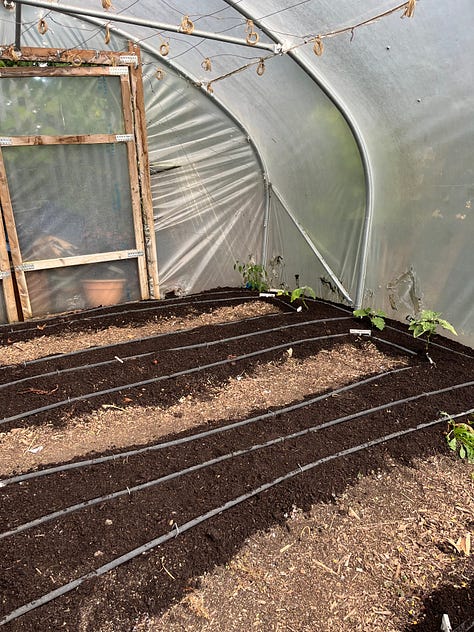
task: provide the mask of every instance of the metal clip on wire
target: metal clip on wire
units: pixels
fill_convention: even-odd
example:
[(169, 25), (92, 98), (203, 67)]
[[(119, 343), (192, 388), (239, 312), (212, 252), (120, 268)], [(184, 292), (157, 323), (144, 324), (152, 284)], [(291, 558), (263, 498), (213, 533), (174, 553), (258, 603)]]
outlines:
[(212, 65), (209, 56), (202, 61), (201, 66), (202, 67), (204, 71), (211, 71), (212, 69)]
[(265, 70), (265, 64), (263, 59), (260, 59), (260, 60), (257, 67), (257, 71), (256, 71), (258, 76), (262, 76), (264, 74)]
[(159, 69), (157, 69), (155, 73), (155, 77), (156, 79), (161, 81), (164, 77), (165, 73), (164, 72), (160, 67)]

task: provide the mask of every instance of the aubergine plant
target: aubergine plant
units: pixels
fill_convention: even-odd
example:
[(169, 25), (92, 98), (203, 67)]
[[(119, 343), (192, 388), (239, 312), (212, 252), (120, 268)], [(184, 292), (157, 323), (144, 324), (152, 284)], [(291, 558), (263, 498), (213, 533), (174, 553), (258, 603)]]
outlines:
[(447, 417), (449, 428), (446, 438), (447, 443), (450, 449), (459, 454), (460, 458), (465, 459), (469, 462), (474, 463), (474, 429), (472, 425), (473, 421), (469, 421), (466, 423), (460, 422), (458, 423), (451, 419), (447, 413), (441, 413)]
[(383, 311), (379, 310), (375, 310), (370, 307), (357, 309), (353, 311), (353, 315), (358, 318), (368, 318), (373, 326), (380, 330), (383, 330), (385, 326), (385, 320), (386, 315)]
[(314, 289), (309, 286), (302, 286), (294, 289), (291, 293), (287, 290), (283, 289), (278, 291), (278, 296), (284, 295), (290, 297), (290, 302), (293, 302), (299, 299), (301, 300), (305, 308), (308, 309), (308, 307), (305, 301), (305, 297), (310, 297), (314, 299), (317, 298)]
[(253, 259), (251, 254), (247, 263), (242, 263), (237, 260), (234, 265), (234, 270), (237, 270), (242, 275), (244, 284), (247, 289), (253, 289), (263, 292), (269, 289), (268, 275), (266, 269), (262, 264), (257, 264)]
[(421, 312), (418, 317), (410, 319), (409, 330), (413, 332), (414, 339), (425, 335), (425, 350), (427, 354), (432, 335), (435, 334), (438, 327), (439, 326), (449, 331), (455, 335), (457, 335), (457, 333), (453, 326), (449, 322), (444, 319), (440, 318), (441, 313), (426, 309)]

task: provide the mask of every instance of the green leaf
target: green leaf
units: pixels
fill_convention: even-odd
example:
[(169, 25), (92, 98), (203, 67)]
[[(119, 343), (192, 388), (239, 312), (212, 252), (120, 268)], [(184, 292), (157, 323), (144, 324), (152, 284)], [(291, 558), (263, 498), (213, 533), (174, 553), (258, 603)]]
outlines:
[(371, 321), (374, 326), (380, 330), (383, 330), (385, 326), (385, 322), (383, 318), (378, 316), (375, 316), (371, 318)]
[(447, 321), (443, 319), (439, 319), (438, 321), (441, 326), (445, 329), (449, 331), (455, 335), (457, 335), (457, 333), (453, 326)]
[(465, 458), (466, 456), (466, 450), (464, 446), (465, 445), (461, 445), (460, 449), (459, 450), (459, 455), (461, 458)]
[(362, 318), (370, 315), (371, 310), (370, 308), (362, 309), (362, 308), (353, 311), (353, 314), (355, 317)]
[(447, 443), (449, 448), (454, 451), (456, 450), (457, 442), (455, 438), (451, 438), (453, 439), (447, 439)]

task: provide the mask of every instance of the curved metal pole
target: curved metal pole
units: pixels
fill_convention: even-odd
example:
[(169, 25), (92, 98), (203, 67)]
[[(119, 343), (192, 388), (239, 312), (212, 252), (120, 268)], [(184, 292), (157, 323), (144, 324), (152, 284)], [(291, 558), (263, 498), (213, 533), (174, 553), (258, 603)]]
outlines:
[(106, 23), (115, 22), (120, 22), (130, 24), (177, 33), (184, 33), (189, 36), (206, 38), (253, 48), (261, 49), (276, 52), (275, 45), (263, 42), (258, 42), (254, 44), (249, 44), (246, 39), (233, 37), (211, 32), (195, 30), (186, 34), (180, 26), (173, 25), (111, 12), (93, 10), (65, 4), (58, 5), (42, 0), (14, 0), (19, 5), (23, 4), (35, 7), (44, 8), (52, 11), (80, 17), (91, 17), (100, 18), (106, 21)]
[[(354, 304), (357, 309), (362, 305), (364, 293), (368, 259), (368, 251), (374, 212), (374, 194), (373, 171), (366, 143), (356, 121), (352, 117), (348, 108), (340, 96), (332, 89), (330, 85), (302, 60), (298, 56), (295, 51), (289, 51), (284, 54), (289, 55), (298, 65), (320, 88), (338, 109), (346, 121), (352, 133), (358, 147), (363, 166), (366, 189), (366, 208), (362, 231), (360, 263), (357, 278), (356, 294)], [(249, 11), (243, 8), (239, 0), (224, 0), (224, 2), (246, 18), (251, 19), (256, 26), (279, 46), (283, 46), (284, 42), (269, 29)]]

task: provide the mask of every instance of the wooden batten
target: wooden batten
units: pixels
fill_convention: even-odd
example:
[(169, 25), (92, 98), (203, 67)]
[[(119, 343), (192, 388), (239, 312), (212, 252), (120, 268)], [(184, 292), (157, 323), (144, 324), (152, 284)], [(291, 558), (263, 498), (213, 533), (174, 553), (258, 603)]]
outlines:
[[(0, 287), (3, 291), (8, 322), (13, 322), (18, 321), (18, 314), (14, 292), (13, 283), (11, 275), (10, 262), (8, 254), (6, 239), (3, 223), (0, 216), (0, 271), (3, 277), (0, 282)], [(1, 210), (1, 203), (0, 205), (0, 212)], [(4, 274), (8, 276), (3, 276)]]
[(51, 259), (33, 260), (23, 261), (22, 266), (23, 270), (41, 270), (61, 268), (79, 265), (124, 260), (137, 259), (144, 258), (144, 250), (123, 250), (101, 253), (97, 253), (86, 255), (78, 255)]
[[(122, 52), (70, 49), (27, 47), (21, 47), (21, 55), (19, 58), (17, 51), (14, 51), (12, 46), (7, 46), (0, 50), (0, 59), (14, 61), (32, 61), (58, 63), (69, 63), (73, 68), (77, 68), (85, 64), (116, 66), (122, 63), (120, 58), (130, 53)], [(60, 67), (56, 70), (64, 70), (64, 67)], [(28, 71), (29, 67), (23, 67), (23, 69)], [(5, 69), (2, 67), (2, 74)], [(94, 70), (93, 66), (89, 69)]]
[(2, 203), (3, 214), (6, 230), (8, 235), (12, 259), (16, 272), (16, 278), (22, 311), (25, 318), (32, 318), (32, 313), (27, 284), (24, 271), (18, 270), (18, 266), (21, 266), (22, 262), (20, 249), (8, 186), (5, 167), (2, 151), (0, 147), (0, 199)]
[[(93, 144), (105, 144), (118, 142), (117, 135), (99, 134), (89, 134), (85, 135), (67, 135), (55, 136), (45, 135), (23, 136), (12, 136), (8, 138), (8, 146), (29, 146), (52, 145)], [(0, 145), (3, 143), (0, 138)]]
[(142, 212), (145, 235), (145, 244), (147, 256), (148, 273), (150, 281), (152, 298), (159, 298), (160, 294), (159, 285), (159, 278), (154, 220), (154, 213), (150, 177), (150, 172), (144, 98), (141, 65), (140, 51), (137, 45), (130, 43), (129, 48), (130, 53), (138, 56), (138, 65), (130, 67), (132, 96), (135, 116), (135, 128), (139, 175), (141, 187)]
[[(133, 220), (135, 232), (136, 246), (138, 250), (144, 250), (145, 248), (140, 202), (140, 191), (136, 152), (134, 143), (128, 141), (127, 146), (131, 193)], [(125, 130), (127, 134), (134, 134), (134, 126), (129, 79), (129, 76), (122, 76), (121, 80), (123, 107)], [(141, 299), (146, 299), (150, 298), (148, 282), (146, 261), (142, 258), (138, 260)]]

